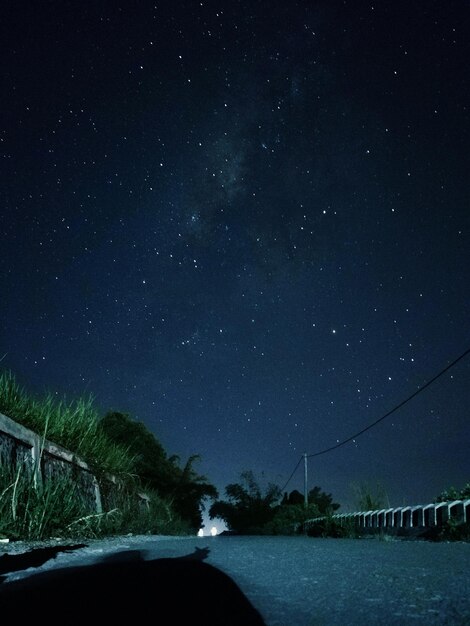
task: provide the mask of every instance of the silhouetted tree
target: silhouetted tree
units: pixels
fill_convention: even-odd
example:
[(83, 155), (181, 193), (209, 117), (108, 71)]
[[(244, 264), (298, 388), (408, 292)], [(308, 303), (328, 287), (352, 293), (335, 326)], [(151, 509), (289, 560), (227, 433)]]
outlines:
[(176, 470), (176, 466), (173, 461), (168, 459), (164, 448), (144, 424), (133, 419), (127, 414), (116, 412), (108, 412), (100, 421), (100, 427), (111, 440), (127, 448), (134, 459), (134, 471), (141, 479), (143, 483), (163, 494), (167, 485), (171, 484)]
[(304, 504), (304, 495), (297, 490), (294, 490), (288, 494), (285, 491), (281, 505), (299, 505)]
[(252, 471), (241, 472), (241, 483), (235, 483), (227, 485), (225, 492), (228, 499), (214, 502), (209, 509), (209, 515), (211, 519), (217, 517), (224, 520), (229, 530), (244, 534), (257, 534), (263, 531), (263, 527), (272, 520), (279, 506), (279, 502), (282, 492), (277, 485), (269, 483), (264, 493), (256, 480)]
[[(321, 488), (316, 486), (308, 492), (307, 499), (309, 507), (312, 506), (316, 507), (317, 515), (328, 515), (340, 508), (340, 504), (334, 502), (331, 494), (323, 492)], [(285, 491), (281, 505), (284, 506), (296, 506), (305, 505), (304, 495), (297, 490), (294, 490), (288, 494)]]
[(275, 534), (290, 535), (302, 531), (303, 525), (306, 520), (331, 514), (341, 506), (337, 503), (333, 502), (332, 496), (322, 491), (320, 487), (315, 487), (309, 491), (307, 506), (305, 506), (305, 496), (296, 489), (289, 493), (285, 492), (280, 506), (272, 519), (264, 529), (271, 534)]
[(199, 529), (203, 526), (202, 511), (205, 507), (204, 501), (208, 498), (213, 499), (218, 498), (218, 491), (212, 484), (208, 483), (206, 477), (196, 473), (193, 467), (194, 462), (202, 460), (200, 455), (192, 455), (186, 463), (175, 485), (173, 493), (173, 505), (182, 518), (188, 521), (193, 529)]
[(308, 500), (309, 504), (313, 504), (317, 506), (320, 515), (330, 515), (335, 511), (340, 508), (340, 504), (333, 501), (332, 495), (327, 493), (323, 492), (321, 488), (316, 486), (308, 492)]
[(161, 496), (170, 500), (175, 511), (196, 530), (202, 526), (202, 513), (205, 498), (216, 498), (218, 494), (216, 488), (207, 481), (206, 477), (198, 475), (193, 468), (194, 461), (200, 460), (199, 455), (194, 455), (189, 458), (183, 469), (179, 467), (179, 458), (175, 455), (168, 457), (163, 447), (160, 443), (144, 424), (133, 419), (127, 414), (116, 412), (108, 412), (100, 422), (100, 426), (109, 438), (119, 444), (125, 446), (134, 458), (134, 471), (139, 478), (143, 487), (154, 490)]

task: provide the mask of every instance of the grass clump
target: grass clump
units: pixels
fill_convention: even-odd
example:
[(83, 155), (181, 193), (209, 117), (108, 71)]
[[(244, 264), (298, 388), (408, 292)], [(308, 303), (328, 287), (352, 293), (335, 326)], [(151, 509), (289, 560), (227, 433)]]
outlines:
[[(53, 537), (88, 538), (122, 534), (189, 534), (191, 530), (188, 523), (177, 514), (170, 498), (161, 497), (156, 491), (145, 489), (146, 497), (138, 496), (142, 488), (141, 478), (136, 473), (136, 452), (132, 453), (124, 444), (112, 440), (101, 427), (99, 415), (93, 405), (92, 397), (69, 402), (49, 394), (40, 399), (28, 395), (18, 384), (11, 372), (0, 373), (0, 412), (42, 436), (42, 446), (39, 459), (34, 464), (28, 455), (23, 462), (16, 451), (10, 456), (0, 449), (0, 536), (15, 540), (41, 540)], [(103, 513), (97, 506), (94, 496), (94, 487), (90, 476), (85, 480), (76, 466), (66, 462), (53, 462), (47, 452), (46, 440), (64, 448), (86, 463), (100, 486)]]
[(126, 488), (118, 490), (114, 500), (114, 508), (102, 513), (95, 513), (81, 496), (79, 485), (68, 477), (57, 477), (52, 480), (36, 481), (28, 466), (18, 467), (15, 471), (2, 465), (0, 469), (0, 536), (13, 540), (26, 540), (31, 541), (55, 538), (96, 538), (124, 534), (150, 534), (185, 535), (191, 533), (188, 525), (176, 515), (169, 502), (159, 497), (158, 493), (149, 493), (144, 501), (136, 497), (136, 492)]
[(126, 448), (111, 441), (99, 427), (99, 415), (94, 407), (92, 396), (68, 402), (64, 399), (59, 399), (48, 393), (44, 398), (38, 399), (29, 395), (20, 387), (12, 373), (7, 371), (0, 374), (0, 411), (49, 440), (71, 451), (95, 468), (107, 472), (119, 475), (130, 474), (135, 461)]
[(30, 468), (23, 465), (13, 470), (0, 465), (0, 535), (15, 540), (39, 540), (60, 535), (63, 528), (73, 519), (77, 519), (85, 513), (85, 507), (83, 501), (75, 495), (75, 485), (66, 479), (42, 482), (36, 482)]
[(121, 492), (115, 503), (115, 507), (101, 514), (91, 513), (73, 519), (63, 528), (62, 536), (73, 538), (95, 538), (125, 534), (172, 535), (186, 535), (191, 533), (187, 524), (176, 515), (169, 502), (163, 499), (156, 493), (146, 494), (148, 498), (145, 502), (137, 503), (133, 493)]

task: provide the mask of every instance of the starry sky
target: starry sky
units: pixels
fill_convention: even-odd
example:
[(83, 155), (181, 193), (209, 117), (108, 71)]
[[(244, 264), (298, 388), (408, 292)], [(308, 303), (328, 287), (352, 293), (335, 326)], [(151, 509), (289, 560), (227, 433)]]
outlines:
[[(292, 473), (303, 453), (314, 454), (347, 439), (398, 405), (470, 348), (469, 113), (470, 5), (464, 1), (247, 0), (139, 2), (48, 0), (33, 2), (5, 0), (0, 10), (1, 82), (0, 121), (0, 366), (11, 370), (32, 395), (51, 391), (71, 399), (92, 394), (100, 414), (116, 409), (144, 422), (170, 454), (203, 456), (196, 469), (220, 490), (251, 468), (261, 481), (304, 491), (303, 463)], [(450, 485), (461, 487), (470, 479), (469, 358), (464, 358), (411, 401), (353, 441), (308, 461), (308, 487), (319, 485), (347, 510), (354, 510), (353, 483), (383, 484), (392, 506), (426, 503)]]

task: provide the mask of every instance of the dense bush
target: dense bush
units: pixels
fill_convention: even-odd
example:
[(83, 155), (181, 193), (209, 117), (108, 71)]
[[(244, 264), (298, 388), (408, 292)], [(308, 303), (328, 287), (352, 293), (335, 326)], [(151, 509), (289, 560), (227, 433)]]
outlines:
[(301, 531), (306, 520), (316, 517), (320, 514), (318, 508), (315, 504), (310, 504), (306, 507), (302, 504), (294, 504), (292, 505), (282, 505), (277, 508), (272, 520), (266, 524), (264, 531), (266, 534), (279, 535), (293, 535), (297, 534)]

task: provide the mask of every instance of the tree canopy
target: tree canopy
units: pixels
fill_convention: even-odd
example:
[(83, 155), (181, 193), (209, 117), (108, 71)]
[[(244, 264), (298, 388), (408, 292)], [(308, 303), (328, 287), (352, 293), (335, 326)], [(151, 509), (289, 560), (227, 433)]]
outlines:
[(211, 519), (218, 517), (224, 520), (229, 530), (242, 534), (257, 534), (273, 518), (282, 493), (279, 486), (269, 483), (263, 492), (252, 471), (245, 471), (240, 474), (241, 482), (227, 485), (225, 492), (227, 499), (214, 502), (209, 509), (209, 515)]
[(320, 516), (325, 516), (330, 515), (340, 508), (340, 504), (333, 501), (332, 495), (323, 491), (319, 486), (314, 486), (308, 493), (308, 503), (311, 504), (316, 505)]
[(202, 526), (202, 512), (205, 498), (216, 498), (218, 493), (215, 487), (207, 481), (206, 477), (198, 474), (194, 469), (195, 462), (200, 460), (200, 456), (196, 454), (190, 457), (182, 469), (179, 465), (179, 458), (175, 456), (168, 457), (162, 445), (148, 429), (144, 424), (133, 419), (127, 414), (113, 411), (106, 414), (100, 421), (100, 427), (111, 440), (126, 447), (134, 459), (134, 471), (144, 487), (155, 491), (161, 496), (170, 500), (176, 512), (196, 530)]
[(281, 502), (282, 490), (276, 485), (270, 482), (263, 492), (252, 471), (245, 471), (240, 475), (241, 481), (227, 485), (225, 492), (227, 499), (214, 502), (209, 511), (210, 518), (219, 517), (225, 521), (229, 530), (241, 534), (294, 534), (305, 520), (317, 517), (330, 515), (341, 506), (334, 501), (331, 494), (325, 493), (317, 486), (311, 489), (308, 494), (308, 503), (305, 507), (304, 495), (295, 489), (289, 493), (285, 492)]

